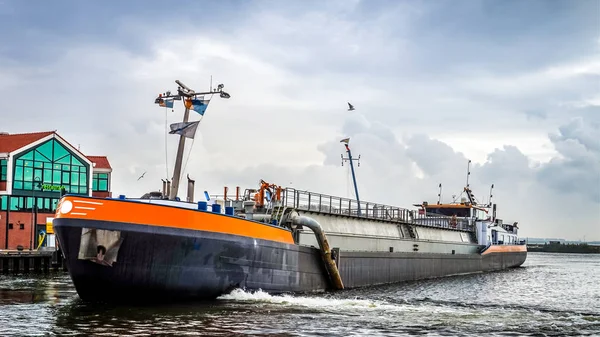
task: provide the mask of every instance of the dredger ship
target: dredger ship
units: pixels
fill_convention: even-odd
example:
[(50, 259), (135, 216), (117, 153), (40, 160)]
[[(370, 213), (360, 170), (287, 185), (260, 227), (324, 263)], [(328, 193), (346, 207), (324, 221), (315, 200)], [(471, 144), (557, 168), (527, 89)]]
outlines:
[(413, 210), (359, 200), (349, 139), (343, 140), (353, 174), (356, 200), (284, 187), (263, 181), (254, 189), (236, 190), (235, 196), (228, 198), (226, 187), (221, 203), (194, 202), (194, 181), (188, 177), (187, 199), (183, 202), (177, 196), (185, 138), (192, 138), (200, 121), (188, 122), (191, 109), (203, 116), (209, 101), (198, 96), (218, 94), (223, 98), (229, 98), (223, 87), (203, 93), (196, 93), (177, 80), (178, 94), (163, 93), (154, 101), (161, 106), (172, 107), (173, 101), (183, 100), (185, 107), (183, 122), (171, 125), (171, 133), (180, 135), (178, 152), (172, 181), (163, 181), (162, 191), (148, 193), (140, 198), (98, 198), (67, 194), (60, 200), (53, 223), (72, 280), (81, 299), (86, 301), (129, 302), (133, 301), (213, 299), (234, 289), (261, 290), (271, 293), (298, 293), (345, 289), (460, 274), (500, 270), (520, 266), (527, 259), (526, 245), (518, 240), (518, 223), (505, 223), (496, 216), (496, 204), (478, 204), (467, 182), (461, 201), (447, 204), (421, 202)]

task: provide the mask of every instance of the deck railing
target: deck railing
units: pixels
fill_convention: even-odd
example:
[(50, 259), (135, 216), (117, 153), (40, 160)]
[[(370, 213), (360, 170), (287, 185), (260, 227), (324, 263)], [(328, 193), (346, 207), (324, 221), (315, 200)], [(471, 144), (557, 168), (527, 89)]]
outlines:
[(345, 198), (289, 188), (284, 189), (281, 202), (284, 207), (288, 207), (306, 211), (330, 214), (351, 216), (370, 219), (391, 221), (401, 223), (432, 227), (453, 229), (465, 231), (473, 231), (472, 221), (469, 219), (453, 219), (447, 216), (420, 214), (416, 211), (398, 207), (363, 201), (359, 203), (354, 199)]

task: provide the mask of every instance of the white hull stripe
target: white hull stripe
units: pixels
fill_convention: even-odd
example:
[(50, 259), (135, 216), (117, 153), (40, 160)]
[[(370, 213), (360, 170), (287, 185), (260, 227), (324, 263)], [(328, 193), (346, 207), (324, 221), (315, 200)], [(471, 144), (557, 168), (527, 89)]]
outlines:
[(99, 202), (88, 201), (80, 200), (73, 200), (74, 203), (81, 203), (88, 204), (99, 205), (103, 205), (103, 203)]

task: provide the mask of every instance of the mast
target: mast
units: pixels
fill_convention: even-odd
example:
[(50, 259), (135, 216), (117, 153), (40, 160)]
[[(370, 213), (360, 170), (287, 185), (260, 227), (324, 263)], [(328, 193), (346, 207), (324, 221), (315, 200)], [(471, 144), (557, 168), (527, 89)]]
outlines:
[[(189, 121), (189, 114), (190, 110), (189, 105), (185, 104), (185, 99), (196, 99), (197, 96), (202, 95), (211, 95), (218, 93), (220, 97), (227, 99), (231, 96), (223, 90), (224, 84), (219, 84), (217, 88), (213, 90), (212, 88), (207, 92), (196, 92), (188, 87), (179, 80), (175, 80), (175, 82), (178, 86), (176, 95), (171, 95), (170, 91), (168, 91), (164, 94), (160, 94), (155, 100), (155, 104), (164, 104), (164, 99), (180, 100), (184, 99), (185, 110), (182, 123), (184, 124)], [(183, 158), (183, 154), (185, 146), (186, 136), (182, 134), (180, 135), (173, 173), (172, 181), (168, 195), (168, 199), (175, 200), (177, 196), (180, 180)], [(211, 78), (211, 88), (212, 86), (212, 76)]]
[[(178, 193), (178, 190), (181, 173), (183, 154), (185, 146), (185, 137), (182, 135), (180, 135), (176, 157), (175, 164), (173, 172), (171, 187), (169, 194), (169, 200), (175, 200)], [(186, 107), (183, 118), (183, 123), (187, 123), (189, 118), (189, 108)]]
[(360, 165), (360, 156), (359, 154), (358, 159), (353, 159), (352, 156), (351, 151), (348, 145), (349, 141), (349, 138), (346, 138), (340, 141), (344, 143), (346, 150), (348, 154), (348, 158), (344, 158), (342, 154), (342, 167), (344, 161), (349, 161), (350, 163), (351, 170), (353, 181), (358, 207), (358, 215), (361, 215), (361, 209), (359, 196), (356, 179), (355, 173), (353, 165), (353, 161), (356, 160), (359, 167)]

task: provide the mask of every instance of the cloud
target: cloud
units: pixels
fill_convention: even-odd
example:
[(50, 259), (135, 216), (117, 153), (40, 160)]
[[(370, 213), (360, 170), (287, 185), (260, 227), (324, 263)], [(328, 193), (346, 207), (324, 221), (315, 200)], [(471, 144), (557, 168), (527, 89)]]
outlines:
[[(0, 101), (0, 129), (13, 132), (55, 129), (89, 155), (108, 155), (114, 168), (114, 193), (136, 196), (161, 187), (160, 180), (171, 174), (177, 138), (169, 134), (165, 143), (165, 126), (181, 119), (181, 104), (172, 112), (152, 104), (157, 93), (175, 89), (175, 78), (198, 90), (208, 89), (211, 74), (215, 84), (223, 82), (232, 99), (213, 98), (193, 143), (188, 141), (186, 170), (197, 182), (196, 197), (205, 189), (219, 194), (223, 185), (256, 187), (260, 178), (284, 185), (338, 195), (353, 195), (347, 164), (341, 167), (341, 138), (350, 137), (354, 158), (362, 157), (357, 172), (361, 199), (409, 207), (414, 202), (436, 199), (438, 184), (442, 182), (444, 201), (458, 195), (466, 181), (467, 159), (473, 159), (471, 182), (478, 198), (486, 199), (491, 183), (495, 184), (494, 198), (499, 204), (499, 212), (522, 223), (525, 235), (575, 238), (600, 236), (600, 205), (598, 199), (598, 106), (597, 101), (598, 57), (587, 51), (599, 48), (592, 13), (597, 3), (581, 1), (575, 6), (535, 2), (500, 4), (486, 2), (471, 4), (376, 3), (335, 1), (322, 4), (252, 2), (234, 11), (228, 3), (202, 10), (216, 13), (214, 17), (200, 21), (190, 13), (174, 21), (169, 13), (149, 7), (141, 12), (78, 7), (79, 16), (59, 22), (32, 12), (39, 20), (26, 30), (18, 29), (26, 12), (15, 5), (0, 26), (14, 31), (0, 47), (0, 88), (9, 100)], [(345, 111), (350, 100), (358, 111)], [(98, 12), (99, 17), (86, 16), (83, 12)], [(144, 170), (149, 172), (138, 183), (137, 178)], [(553, 13), (560, 6), (561, 21)], [(110, 27), (99, 23), (109, 18)], [(564, 223), (572, 224), (566, 233)]]

